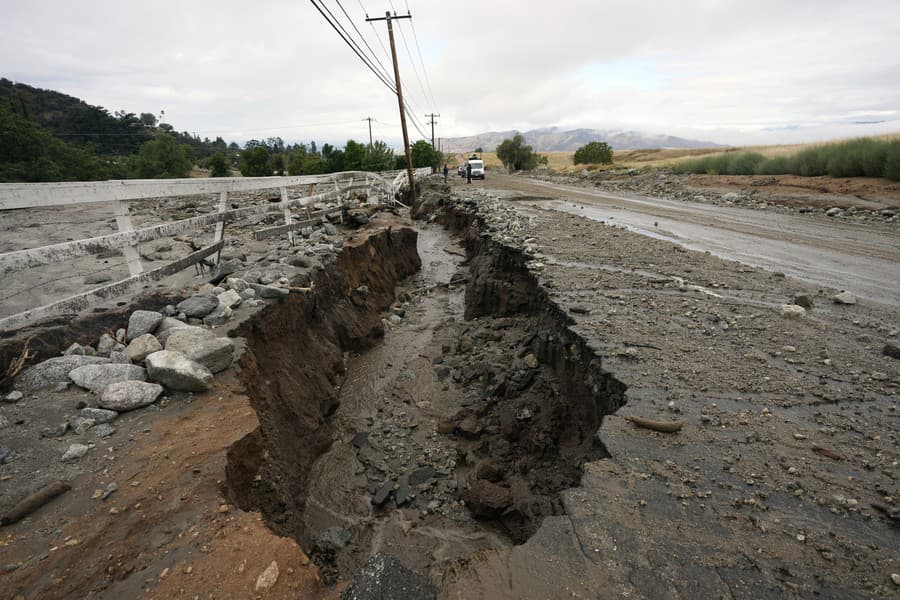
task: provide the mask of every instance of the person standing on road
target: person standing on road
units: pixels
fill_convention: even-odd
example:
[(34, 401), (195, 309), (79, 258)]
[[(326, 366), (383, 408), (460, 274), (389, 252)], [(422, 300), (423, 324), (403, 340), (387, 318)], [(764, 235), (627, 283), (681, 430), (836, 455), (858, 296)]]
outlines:
[(445, 184), (448, 180), (448, 176), (449, 170), (447, 165), (445, 164), (443, 168), (443, 173)]
[(467, 162), (466, 166), (466, 170), (467, 184), (471, 184), (472, 180), (471, 176), (472, 170), (471, 164)]

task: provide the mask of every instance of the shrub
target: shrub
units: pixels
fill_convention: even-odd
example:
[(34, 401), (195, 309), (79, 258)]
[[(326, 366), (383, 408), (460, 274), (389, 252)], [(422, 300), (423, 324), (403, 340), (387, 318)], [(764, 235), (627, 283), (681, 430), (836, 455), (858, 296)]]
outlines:
[(900, 140), (896, 140), (889, 143), (885, 149), (885, 159), (883, 171), (883, 176), (888, 179), (895, 181), (900, 181)]
[(574, 155), (574, 164), (610, 164), (613, 160), (613, 153), (611, 147), (605, 142), (593, 141), (579, 148)]

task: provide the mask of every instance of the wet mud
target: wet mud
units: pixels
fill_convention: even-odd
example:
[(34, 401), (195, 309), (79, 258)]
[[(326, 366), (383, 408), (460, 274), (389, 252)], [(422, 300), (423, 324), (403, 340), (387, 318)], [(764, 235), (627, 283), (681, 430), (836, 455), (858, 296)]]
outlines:
[(239, 374), (260, 420), (260, 428), (233, 446), (228, 453), (227, 484), (231, 497), (243, 510), (260, 510), (272, 531), (296, 538), (316, 563), (326, 583), (351, 578), (373, 554), (391, 555), (437, 584), (477, 556), (502, 552), (529, 539), (546, 517), (563, 513), (560, 492), (579, 484), (584, 463), (608, 456), (595, 434), (604, 416), (623, 406), (625, 386), (604, 370), (599, 356), (568, 327), (570, 320), (547, 297), (526, 267), (527, 255), (482, 236), (483, 224), (463, 210), (445, 213), (440, 223), (397, 228), (346, 245), (338, 266), (312, 276), (314, 291), (265, 310), (237, 332), (248, 339)]

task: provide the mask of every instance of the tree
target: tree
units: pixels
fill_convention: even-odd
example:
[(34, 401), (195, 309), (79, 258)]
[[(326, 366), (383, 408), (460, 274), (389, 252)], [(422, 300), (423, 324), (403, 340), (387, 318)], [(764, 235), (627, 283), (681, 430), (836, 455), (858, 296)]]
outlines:
[(224, 155), (218, 151), (213, 154), (209, 160), (210, 172), (210, 177), (226, 177), (230, 175), (230, 170), (228, 161)]
[(251, 146), (249, 141), (240, 155), (239, 166), (242, 175), (248, 177), (269, 176), (272, 174), (272, 170), (269, 159), (269, 152), (264, 146), (260, 145)]
[(140, 121), (144, 126), (152, 128), (156, 126), (158, 121), (156, 116), (151, 113), (140, 113)]
[(518, 133), (511, 139), (506, 139), (497, 147), (496, 154), (506, 168), (512, 171), (525, 170), (529, 170), (535, 168), (542, 159), (533, 150), (531, 146), (526, 144), (525, 137)]
[(593, 141), (577, 149), (574, 156), (574, 164), (610, 164), (613, 160), (613, 153), (611, 147), (605, 142)]
[(393, 167), (394, 159), (393, 151), (385, 142), (376, 140), (374, 143), (367, 146), (365, 155), (362, 166), (363, 170), (368, 171), (384, 171), (389, 170)]
[(193, 164), (193, 152), (189, 145), (180, 144), (171, 136), (164, 134), (160, 134), (153, 139), (142, 144), (139, 150), (136, 165), (138, 178), (180, 178), (188, 176)]
[(480, 154), (484, 152), (483, 148), (481, 147), (479, 147), (474, 150), (475, 153), (479, 153)]
[(412, 145), (410, 151), (414, 168), (427, 167), (436, 168), (440, 163), (442, 156), (428, 141), (423, 140), (419, 140)]

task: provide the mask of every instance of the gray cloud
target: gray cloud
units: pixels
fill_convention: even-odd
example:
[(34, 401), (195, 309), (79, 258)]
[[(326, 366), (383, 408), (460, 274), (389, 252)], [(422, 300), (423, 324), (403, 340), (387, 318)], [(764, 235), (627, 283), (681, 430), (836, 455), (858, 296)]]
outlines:
[[(894, 50), (900, 35), (900, 4), (893, 0), (794, 2), (691, 1), (626, 3), (571, 1), (537, 6), (520, 2), (459, 0), (453, 3), (409, 0), (431, 87), (419, 84), (398, 34), (403, 83), (416, 117), (424, 124), (424, 112), (440, 111), (438, 136), (458, 136), (486, 130), (548, 126), (629, 127), (735, 143), (795, 141), (900, 129), (900, 56)], [(395, 98), (355, 57), (309, 3), (283, 0), (164, 2), (147, 5), (106, 1), (73, 3), (39, 0), (7, 6), (0, 36), (0, 74), (33, 85), (57, 89), (112, 110), (165, 112), (176, 128), (234, 139), (279, 135), (287, 140), (341, 140), (368, 136), (363, 117), (372, 116), (382, 121), (376, 132), (393, 143), (399, 141)], [(341, 0), (383, 63), (384, 24), (366, 25), (361, 4), (373, 15), (382, 15), (389, 3)], [(397, 22), (416, 61), (419, 54), (408, 22)], [(391, 0), (398, 10), (406, 11), (407, 1)], [(336, 14), (341, 14), (335, 0), (324, 0)]]

